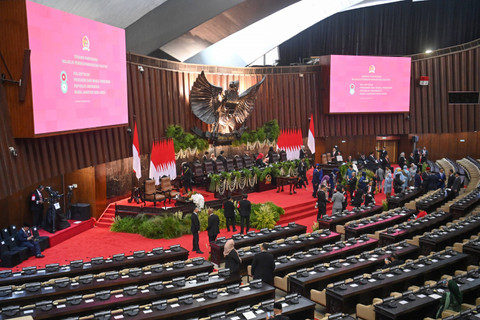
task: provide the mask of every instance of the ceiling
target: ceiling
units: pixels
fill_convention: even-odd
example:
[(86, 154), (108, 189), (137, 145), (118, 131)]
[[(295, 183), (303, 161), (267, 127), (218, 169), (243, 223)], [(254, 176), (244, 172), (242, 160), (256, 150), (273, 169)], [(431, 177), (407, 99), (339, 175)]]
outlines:
[(408, 0), (239, 0), (84, 0), (31, 0), (31, 1), (114, 26), (125, 29), (126, 35), (127, 50), (134, 53), (168, 58), (174, 60), (194, 63), (233, 66), (246, 66), (290, 38), (314, 24), (338, 12), (362, 7)]

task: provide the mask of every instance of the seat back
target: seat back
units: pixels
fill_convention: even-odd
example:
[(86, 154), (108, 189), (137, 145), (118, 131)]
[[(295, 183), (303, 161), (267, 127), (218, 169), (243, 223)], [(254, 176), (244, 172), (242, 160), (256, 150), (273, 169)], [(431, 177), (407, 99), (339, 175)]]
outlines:
[(34, 236), (35, 237), (39, 237), (39, 232), (37, 227), (35, 226), (34, 225), (31, 229), (32, 233)]
[(10, 225), (9, 227), (10, 235), (15, 236), (17, 234), (18, 230), (16, 226), (14, 225)]
[(147, 180), (145, 180), (144, 185), (145, 194), (147, 195), (151, 195), (155, 193), (156, 191), (155, 184), (155, 180), (151, 179)]
[(204, 170), (206, 175), (214, 173), (213, 163), (210, 161), (206, 161), (204, 164)]
[(273, 162), (275, 163), (279, 162), (280, 158), (280, 155), (277, 153), (273, 153), (273, 157), (271, 158), (273, 158)]
[(1, 235), (2, 239), (7, 240), (11, 235), (8, 228), (2, 228), (0, 234), (1, 232)]
[(282, 150), (280, 152), (280, 161), (283, 162), (287, 161), (287, 155), (286, 151)]
[(326, 155), (327, 159), (327, 163), (332, 161), (332, 157), (331, 153), (327, 153)]
[(10, 238), (6, 239), (6, 243), (9, 249), (9, 250), (13, 250), (14, 249), (18, 246), (17, 241), (15, 237), (8, 237)]
[(250, 168), (254, 165), (253, 164), (252, 158), (248, 155), (243, 155), (242, 160), (243, 158), (244, 167), (246, 168)]
[(167, 177), (162, 177), (160, 183), (160, 187), (162, 192), (167, 192), (171, 191), (173, 187), (172, 188), (170, 177), (165, 176)]
[(233, 171), (234, 169), (234, 160), (231, 158), (226, 158), (226, 163), (225, 161), (226, 166), (226, 170), (229, 171)]
[(215, 164), (215, 168), (217, 173), (220, 173), (225, 171), (225, 169), (223, 161), (217, 160), (216, 160)]
[(326, 164), (328, 163), (327, 156), (326, 154), (322, 154), (321, 159), (322, 164)]
[(195, 177), (202, 177), (204, 176), (204, 172), (202, 166), (202, 164), (198, 162), (194, 162), (196, 163), (193, 163), (193, 173)]
[(235, 166), (237, 170), (240, 170), (244, 168), (243, 162), (241, 157), (237, 156), (235, 156), (234, 161)]

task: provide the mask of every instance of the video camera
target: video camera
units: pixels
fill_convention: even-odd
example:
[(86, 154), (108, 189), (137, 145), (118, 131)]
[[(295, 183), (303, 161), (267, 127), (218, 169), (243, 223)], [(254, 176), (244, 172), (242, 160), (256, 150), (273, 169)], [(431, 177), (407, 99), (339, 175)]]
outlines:
[(58, 200), (59, 199), (63, 197), (63, 194), (61, 194), (57, 191), (53, 190), (50, 186), (48, 186), (44, 189), (48, 192), (49, 196), (49, 201), (53, 202)]

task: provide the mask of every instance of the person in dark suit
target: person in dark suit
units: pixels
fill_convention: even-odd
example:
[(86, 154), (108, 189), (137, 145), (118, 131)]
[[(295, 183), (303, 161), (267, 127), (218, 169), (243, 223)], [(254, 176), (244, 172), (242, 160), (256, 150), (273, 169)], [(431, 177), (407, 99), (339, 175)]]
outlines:
[(298, 184), (301, 189), (302, 186), (304, 186), (306, 191), (307, 189), (306, 183), (308, 183), (306, 175), (307, 171), (305, 160), (305, 158), (302, 158), (297, 168), (299, 180)]
[(299, 153), (299, 159), (302, 159), (306, 157), (305, 147), (306, 146), (302, 145)]
[(455, 174), (455, 178), (454, 182), (452, 186), (452, 190), (454, 193), (455, 197), (457, 197), (462, 186), (462, 183), (459, 172), (457, 171)]
[(422, 151), (421, 154), (421, 162), (423, 163), (427, 162), (428, 158), (428, 151), (426, 147), (424, 146)]
[(215, 159), (218, 161), (222, 161), (222, 162), (224, 166), (225, 169), (226, 167), (226, 159), (224, 155), (224, 151), (222, 151), (224, 150), (220, 151), (220, 155)]
[(43, 189), (45, 188), (41, 185), (37, 187), (37, 189), (32, 192), (30, 198), (30, 210), (33, 216), (33, 222), (34, 226), (41, 227), (42, 225), (43, 218), (44, 200), (42, 193)]
[(232, 226), (232, 231), (236, 232), (237, 230), (235, 224), (236, 224), (235, 217), (235, 207), (232, 201), (230, 196), (227, 196), (227, 200), (223, 203), (224, 215), (226, 219), (226, 223), (227, 231), (230, 232), (230, 226)]
[(241, 229), (240, 233), (244, 235), (244, 227), (246, 227), (246, 233), (250, 232), (249, 231), (250, 225), (251, 205), (251, 202), (247, 200), (248, 196), (245, 194), (244, 196), (243, 194), (243, 199), (239, 201), (239, 213), (241, 220)]
[(225, 268), (227, 268), (230, 270), (230, 274), (233, 275), (238, 274), (240, 268), (241, 260), (237, 252), (234, 247), (234, 240), (230, 239), (225, 243), (224, 251), (225, 263)]
[(410, 154), (410, 155), (407, 160), (409, 165), (414, 164), (415, 164), (415, 161), (413, 152), (411, 153)]
[(214, 210), (211, 208), (209, 208), (208, 211), (209, 216), (208, 219), (207, 231), (208, 231), (209, 242), (213, 242), (215, 241), (218, 234), (220, 233), (219, 226), (220, 223), (219, 218), (215, 213), (214, 215)]
[(317, 194), (317, 199), (318, 197), (316, 208), (317, 206), (318, 211), (317, 216), (317, 221), (321, 219), (326, 213), (327, 198), (327, 194), (326, 185), (322, 184), (320, 187), (320, 189)]
[(192, 185), (191, 185), (193, 177), (193, 173), (190, 167), (187, 163), (184, 162), (182, 165), (182, 182), (185, 189), (185, 192), (191, 191), (193, 191)]
[(455, 175), (453, 169), (450, 169), (449, 172), (449, 174), (447, 182), (447, 188), (452, 188), (453, 184), (455, 180)]
[(195, 208), (191, 216), (191, 230), (193, 237), (193, 246), (192, 251), (194, 251), (200, 254), (203, 254), (199, 247), (199, 236), (198, 232), (200, 231), (200, 223), (198, 217), (198, 213), (200, 210), (199, 208)]
[(267, 252), (268, 248), (268, 243), (264, 243), (260, 245), (262, 252), (256, 254), (253, 259), (252, 264), (252, 274), (254, 279), (260, 279), (264, 282), (273, 286), (274, 280), (273, 274), (275, 267), (275, 263), (273, 255), (271, 253)]
[(414, 187), (416, 188), (420, 188), (422, 186), (421, 171), (420, 169), (417, 169), (414, 179)]
[(282, 315), (282, 303), (280, 302), (275, 302), (274, 305), (274, 315), (266, 318), (266, 319), (281, 320), (290, 320), (290, 318), (288, 316)]
[(385, 146), (383, 146), (381, 150), (377, 150), (378, 153), (379, 151), (379, 159), (382, 160), (383, 160), (388, 153)]
[(202, 162), (204, 163), (208, 161), (209, 161), (209, 153), (207, 150), (204, 154), (204, 156), (202, 158)]
[(21, 229), (17, 232), (16, 237), (18, 242), (21, 247), (26, 247), (30, 249), (37, 258), (42, 258), (45, 256), (41, 253), (41, 249), (39, 243), (34, 238), (30, 230), (30, 225), (26, 223), (24, 223)]
[(383, 265), (382, 269), (387, 268), (391, 268), (397, 266), (399, 266), (405, 263), (403, 260), (399, 259), (399, 256), (395, 253), (394, 252), (390, 258), (385, 258), (384, 263), (384, 267)]
[(269, 149), (267, 156), (268, 160), (269, 165), (270, 164), (274, 163), (274, 156), (275, 152), (272, 146)]
[(352, 200), (352, 205), (356, 207), (360, 207), (362, 204), (364, 200), (364, 193), (365, 193), (363, 189), (359, 187), (357, 187), (354, 197), (353, 202)]
[(313, 173), (312, 182), (313, 191), (312, 195), (313, 197), (317, 197), (317, 192), (320, 182), (320, 173), (319, 166), (318, 162), (315, 166)]

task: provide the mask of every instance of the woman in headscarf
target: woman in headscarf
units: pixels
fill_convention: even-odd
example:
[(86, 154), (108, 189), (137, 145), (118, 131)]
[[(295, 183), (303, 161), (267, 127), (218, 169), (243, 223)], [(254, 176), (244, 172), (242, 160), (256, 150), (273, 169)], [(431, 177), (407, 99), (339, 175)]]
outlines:
[(392, 174), (389, 168), (387, 168), (385, 172), (385, 180), (383, 190), (386, 196), (390, 196), (392, 191), (392, 185), (393, 179)]
[(408, 183), (410, 179), (410, 173), (406, 164), (405, 166), (404, 164), (402, 173), (404, 177), (404, 181), (402, 189), (403, 189), (404, 192), (408, 187)]
[(234, 240), (230, 239), (225, 243), (224, 251), (225, 263), (225, 268), (229, 268), (230, 270), (230, 274), (238, 274), (241, 261), (241, 260), (237, 252), (234, 247)]
[(436, 315), (436, 318), (441, 318), (442, 312), (445, 310), (452, 310), (457, 312), (461, 312), (461, 306), (463, 299), (462, 295), (457, 284), (454, 280), (449, 280), (447, 284), (447, 279), (444, 279), (442, 285), (449, 288), (443, 292), (439, 308)]

